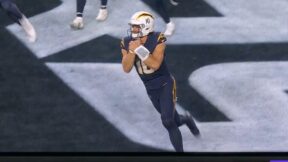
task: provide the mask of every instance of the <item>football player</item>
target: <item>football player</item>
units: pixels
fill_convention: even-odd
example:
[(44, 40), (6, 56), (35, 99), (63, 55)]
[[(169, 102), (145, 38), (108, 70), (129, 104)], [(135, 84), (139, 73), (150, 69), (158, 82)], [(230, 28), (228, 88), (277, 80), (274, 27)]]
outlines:
[[(175, 28), (175, 24), (171, 19), (168, 13), (167, 9), (165, 5), (166, 0), (152, 0), (154, 1), (148, 0), (141, 0), (143, 1), (150, 5), (150, 7), (155, 9), (159, 14), (162, 18), (166, 24), (166, 28), (164, 32), (164, 35), (167, 36), (172, 36), (174, 34)], [(175, 6), (178, 5), (178, 2), (174, 1), (175, 0), (170, 0), (170, 3)]]
[[(84, 8), (86, 4), (86, 0), (77, 0), (77, 10), (76, 17), (72, 22), (70, 25), (72, 29), (78, 30), (79, 29), (83, 29), (84, 27), (83, 14)], [(96, 20), (101, 21), (103, 21), (107, 19), (108, 15), (107, 6), (107, 1), (109, 0), (101, 0), (101, 6), (99, 10), (98, 15), (96, 18)]]
[(171, 142), (177, 152), (183, 152), (183, 143), (181, 133), (178, 127), (184, 124), (188, 126), (193, 135), (197, 136), (201, 135), (191, 115), (186, 111), (186, 115), (180, 115), (175, 108), (176, 96), (176, 83), (174, 77), (170, 73), (166, 65), (165, 58), (165, 44), (166, 38), (163, 33), (158, 32), (154, 32), (154, 17), (149, 12), (139, 11), (132, 16), (129, 23), (131, 32), (131, 34), (121, 40), (122, 64), (123, 70), (127, 73), (129, 73), (134, 65), (137, 72), (144, 84), (148, 95), (154, 106), (161, 115), (161, 119), (164, 126), (168, 131)]
[(0, 0), (0, 8), (2, 8), (11, 19), (18, 24), (23, 28), (27, 36), (29, 42), (35, 42), (37, 38), (37, 35), (35, 30), (33, 26), (23, 13), (21, 12), (15, 3), (11, 0)]

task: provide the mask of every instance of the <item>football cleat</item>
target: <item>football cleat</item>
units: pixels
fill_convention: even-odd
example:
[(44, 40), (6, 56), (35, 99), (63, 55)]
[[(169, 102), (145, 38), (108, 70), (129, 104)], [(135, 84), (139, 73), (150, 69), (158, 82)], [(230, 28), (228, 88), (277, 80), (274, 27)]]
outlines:
[(170, 0), (170, 3), (175, 6), (177, 6), (179, 3), (174, 0)]
[(188, 120), (186, 124), (191, 132), (194, 136), (198, 137), (200, 136), (200, 132), (196, 125), (196, 124), (191, 114), (187, 111), (186, 110), (185, 115), (187, 119)]
[(172, 36), (175, 30), (175, 25), (171, 20), (170, 22), (166, 24), (166, 29), (164, 33), (165, 36)]
[(71, 28), (75, 30), (83, 29), (84, 28), (84, 24), (83, 19), (82, 17), (76, 17), (70, 25)]
[(100, 9), (98, 13), (98, 16), (96, 18), (97, 21), (103, 21), (107, 19), (108, 15), (108, 10), (106, 9)]
[(21, 26), (25, 32), (29, 42), (35, 42), (37, 38), (37, 35), (35, 30), (33, 26), (27, 18), (23, 15), (22, 14), (22, 18), (19, 21), (19, 22)]

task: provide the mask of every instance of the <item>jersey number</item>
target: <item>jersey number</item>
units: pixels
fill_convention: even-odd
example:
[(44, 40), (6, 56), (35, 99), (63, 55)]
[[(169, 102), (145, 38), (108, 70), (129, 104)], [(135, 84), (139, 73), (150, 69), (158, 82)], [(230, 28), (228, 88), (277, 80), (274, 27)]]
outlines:
[(154, 72), (155, 72), (155, 70), (151, 68), (150, 68), (146, 65), (145, 65), (143, 61), (140, 60), (136, 62), (136, 64), (139, 74), (143, 75), (144, 74), (150, 74)]

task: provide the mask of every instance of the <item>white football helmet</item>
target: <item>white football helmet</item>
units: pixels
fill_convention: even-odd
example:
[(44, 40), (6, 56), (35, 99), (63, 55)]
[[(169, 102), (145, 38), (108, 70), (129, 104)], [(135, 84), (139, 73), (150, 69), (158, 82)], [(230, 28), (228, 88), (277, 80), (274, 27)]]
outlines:
[(139, 11), (134, 14), (133, 15), (130, 20), (129, 24), (130, 26), (135, 25), (139, 25), (141, 29), (140, 32), (141, 33), (131, 33), (132, 38), (142, 37), (145, 36), (154, 31), (154, 19), (153, 15), (148, 12), (143, 11)]

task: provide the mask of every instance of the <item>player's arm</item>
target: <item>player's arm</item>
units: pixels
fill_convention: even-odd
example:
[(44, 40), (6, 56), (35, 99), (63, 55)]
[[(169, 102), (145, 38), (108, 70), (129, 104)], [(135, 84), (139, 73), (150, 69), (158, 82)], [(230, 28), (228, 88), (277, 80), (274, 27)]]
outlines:
[(161, 43), (157, 45), (155, 49), (151, 55), (150, 56), (149, 54), (147, 59), (143, 61), (147, 66), (155, 70), (158, 70), (161, 65), (164, 58), (164, 52), (166, 47), (165, 43)]
[(152, 54), (148, 49), (141, 45), (137, 47), (134, 51), (139, 58), (150, 68), (155, 69), (153, 70), (158, 70), (162, 63), (164, 58), (164, 54), (166, 46), (165, 44), (166, 38), (164, 35), (164, 34), (161, 33), (158, 38), (157, 43), (157, 45)]
[(124, 71), (124, 72), (128, 73), (132, 70), (134, 63), (135, 57), (135, 53), (132, 51), (127, 51), (124, 47), (124, 42), (122, 39), (121, 43), (121, 47), (122, 59), (122, 67)]

